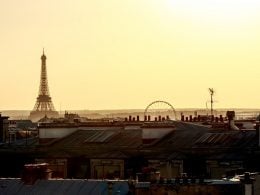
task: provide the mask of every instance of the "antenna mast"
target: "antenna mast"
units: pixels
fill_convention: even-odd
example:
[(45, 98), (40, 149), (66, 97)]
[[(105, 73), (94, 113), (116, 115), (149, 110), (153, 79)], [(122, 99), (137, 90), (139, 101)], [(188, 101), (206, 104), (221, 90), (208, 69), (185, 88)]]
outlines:
[(212, 119), (210, 120), (213, 120), (213, 96), (215, 92), (213, 88), (209, 88), (209, 92), (211, 97), (210, 104), (211, 102), (211, 115)]

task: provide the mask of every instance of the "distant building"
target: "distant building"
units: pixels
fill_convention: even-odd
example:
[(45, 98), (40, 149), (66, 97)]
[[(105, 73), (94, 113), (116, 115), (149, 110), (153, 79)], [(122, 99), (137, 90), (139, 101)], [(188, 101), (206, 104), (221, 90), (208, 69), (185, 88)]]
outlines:
[(4, 116), (3, 117), (0, 113), (0, 142), (6, 143), (5, 142), (7, 141), (8, 137), (8, 128), (9, 124), (8, 119), (10, 117)]

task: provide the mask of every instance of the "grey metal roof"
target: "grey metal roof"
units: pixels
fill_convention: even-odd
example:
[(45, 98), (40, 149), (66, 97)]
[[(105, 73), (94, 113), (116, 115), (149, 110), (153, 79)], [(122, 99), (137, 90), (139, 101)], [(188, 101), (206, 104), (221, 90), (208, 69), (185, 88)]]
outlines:
[(252, 150), (257, 147), (258, 140), (255, 131), (246, 131), (218, 130), (206, 127), (202, 125), (184, 122), (174, 121), (175, 129), (165, 136), (148, 145), (142, 144), (142, 129), (121, 129), (99, 130), (79, 130), (71, 134), (64, 138), (58, 140), (47, 147), (43, 147), (48, 155), (48, 157), (53, 156), (58, 157), (83, 155), (87, 158), (116, 158), (124, 159), (133, 156), (142, 155), (147, 158), (174, 159), (184, 158), (189, 154), (194, 154), (199, 153), (202, 155), (208, 155), (217, 154), (217, 152), (222, 152), (227, 153), (231, 152), (244, 151), (246, 155), (248, 149)]
[(106, 147), (110, 146), (114, 146), (118, 147), (122, 146), (129, 147), (134, 147), (138, 146), (142, 143), (141, 130), (78, 130), (72, 134), (60, 140), (53, 144), (54, 146), (73, 147), (82, 147), (80, 148), (88, 147), (96, 145), (100, 146), (105, 145)]
[(195, 141), (194, 146), (214, 147), (230, 147), (235, 148), (240, 147), (238, 148), (244, 147), (248, 147), (253, 146), (256, 142), (257, 141), (255, 131), (227, 131), (225, 132), (212, 132), (206, 133), (198, 139)]
[(84, 141), (85, 143), (90, 142), (105, 142), (111, 137), (117, 133), (112, 131), (106, 130), (104, 131), (98, 131), (94, 132), (91, 136), (87, 137)]
[[(80, 195), (107, 195), (109, 191), (108, 181), (104, 180), (80, 180), (74, 179), (40, 180), (36, 181), (34, 185), (26, 185), (18, 178), (12, 179), (8, 179), (0, 178), (0, 195), (17, 195), (15, 194), (24, 195), (47, 195), (45, 194), (52, 195), (69, 195), (73, 194)], [(116, 194), (118, 192), (123, 195), (127, 194), (129, 190), (128, 183), (125, 181), (118, 181), (114, 180), (109, 182), (112, 182), (112, 194)]]

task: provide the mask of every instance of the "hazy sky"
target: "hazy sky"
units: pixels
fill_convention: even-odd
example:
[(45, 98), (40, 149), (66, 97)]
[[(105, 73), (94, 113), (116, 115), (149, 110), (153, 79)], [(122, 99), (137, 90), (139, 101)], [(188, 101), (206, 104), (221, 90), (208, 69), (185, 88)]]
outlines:
[(44, 47), (47, 58), (48, 79), (51, 96), (56, 109), (93, 109), (145, 108), (149, 103), (155, 100), (165, 100), (169, 102), (176, 108), (183, 108), (196, 107), (205, 108), (205, 102), (209, 100), (208, 88), (213, 87), (216, 91), (217, 108), (231, 107), (250, 108), (260, 108), (260, 0), (242, 0), (116, 0), (0, 0), (0, 84), (0, 110), (7, 109), (32, 109), (36, 100), (39, 85), (42, 48)]

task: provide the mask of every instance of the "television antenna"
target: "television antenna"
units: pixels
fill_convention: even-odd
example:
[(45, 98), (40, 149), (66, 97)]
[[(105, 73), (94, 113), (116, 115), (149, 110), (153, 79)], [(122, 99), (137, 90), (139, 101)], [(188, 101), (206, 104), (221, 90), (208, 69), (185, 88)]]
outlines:
[(215, 92), (213, 88), (208, 88), (210, 94), (211, 100), (210, 98), (211, 108), (211, 116), (213, 116), (213, 97)]

